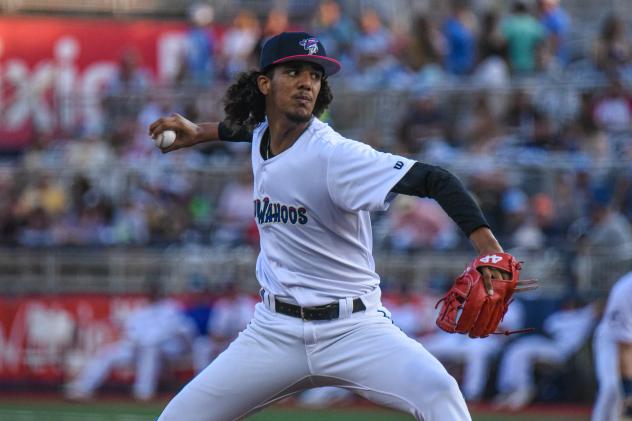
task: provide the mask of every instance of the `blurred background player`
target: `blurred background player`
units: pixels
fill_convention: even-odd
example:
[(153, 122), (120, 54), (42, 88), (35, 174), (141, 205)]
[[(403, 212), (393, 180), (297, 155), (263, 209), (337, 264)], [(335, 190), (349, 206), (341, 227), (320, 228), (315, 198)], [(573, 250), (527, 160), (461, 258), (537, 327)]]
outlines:
[(632, 307), (630, 303), (632, 296), (632, 272), (629, 272), (617, 281), (610, 292), (604, 314), (596, 330), (593, 345), (594, 349), (595, 367), (598, 385), (598, 393), (592, 415), (592, 421), (615, 421), (620, 419), (632, 420)]
[(206, 278), (200, 274), (192, 274), (188, 282), (188, 289), (187, 294), (185, 294), (182, 312), (190, 324), (192, 337), (191, 342), (191, 359), (194, 372), (198, 373), (204, 369), (212, 360), (214, 356), (213, 347), (213, 343), (210, 336), (209, 327), (213, 312), (212, 303), (212, 298)]
[[(490, 372), (496, 357), (501, 353), (509, 338), (504, 335), (492, 335), (483, 339), (474, 339), (464, 335), (450, 334), (437, 328), (434, 333), (421, 336), (420, 341), (427, 350), (441, 361), (445, 363), (463, 363), (463, 372), (460, 384), (465, 398), (469, 401), (479, 401), (483, 399)], [(524, 306), (520, 300), (514, 300), (504, 318), (500, 327), (499, 331), (511, 331), (520, 329), (524, 326), (525, 314)]]
[(180, 311), (175, 301), (165, 297), (160, 284), (152, 282), (149, 289), (148, 303), (129, 314), (125, 322), (121, 339), (108, 347), (88, 361), (77, 377), (66, 387), (66, 396), (71, 399), (89, 399), (107, 378), (113, 368), (131, 366), (135, 372), (135, 380), (133, 386), (133, 396), (140, 400), (148, 400), (154, 397), (160, 374), (164, 369), (164, 361), (181, 358), (182, 354), (189, 351), (191, 336), (190, 326)]
[(213, 356), (217, 356), (226, 348), (249, 323), (254, 313), (255, 299), (249, 295), (241, 291), (239, 286), (233, 282), (225, 284), (222, 290), (221, 296), (214, 302), (212, 315), (209, 319), (208, 331), (211, 337), (213, 352)]
[(597, 314), (594, 304), (583, 305), (579, 299), (573, 296), (565, 299), (559, 311), (550, 314), (543, 323), (543, 328), (545, 335), (537, 334), (521, 337), (510, 343), (502, 354), (498, 372), (497, 387), (499, 393), (494, 400), (496, 407), (518, 410), (529, 404), (536, 394), (534, 371), (536, 363), (546, 363), (558, 366), (563, 364), (578, 351), (592, 334)]

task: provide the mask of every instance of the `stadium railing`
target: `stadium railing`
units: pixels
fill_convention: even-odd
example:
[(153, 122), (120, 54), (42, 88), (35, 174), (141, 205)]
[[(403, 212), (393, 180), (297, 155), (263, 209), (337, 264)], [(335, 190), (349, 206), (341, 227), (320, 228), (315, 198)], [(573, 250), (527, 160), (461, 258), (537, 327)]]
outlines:
[[(186, 288), (188, 279), (194, 274), (202, 274), (213, 284), (222, 284), (226, 282), (238, 282), (247, 290), (256, 291), (257, 286), (254, 274), (256, 251), (249, 248), (221, 249), (189, 245), (162, 249), (140, 248), (136, 249), (122, 248), (91, 249), (87, 248), (23, 249), (10, 248), (0, 249), (0, 294), (57, 293), (97, 292), (108, 293), (143, 292), (148, 280), (154, 278), (164, 279), (170, 292), (183, 292)], [(392, 284), (408, 282), (419, 288), (429, 287), (431, 282), (439, 277), (450, 280), (460, 273), (466, 264), (472, 257), (472, 253), (463, 252), (425, 252), (412, 255), (378, 254), (376, 258), (377, 271), (386, 282)], [(525, 263), (522, 277), (540, 280), (540, 290), (536, 293), (548, 296), (559, 296), (568, 291), (569, 282), (564, 254), (549, 248), (543, 251), (514, 251)], [(585, 257), (581, 267), (589, 269), (579, 283), (579, 291), (591, 297), (604, 296), (614, 281), (624, 273), (632, 269), (632, 257), (614, 260), (600, 254)]]

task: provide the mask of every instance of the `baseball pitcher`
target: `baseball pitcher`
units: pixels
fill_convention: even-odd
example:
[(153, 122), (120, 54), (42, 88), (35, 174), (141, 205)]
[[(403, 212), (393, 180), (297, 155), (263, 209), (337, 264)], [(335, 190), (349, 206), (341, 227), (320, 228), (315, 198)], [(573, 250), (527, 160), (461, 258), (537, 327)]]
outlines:
[(386, 210), (396, 194), (434, 198), (469, 238), (480, 255), (443, 299), (439, 325), (444, 329), (480, 337), (494, 332), (517, 286), (518, 262), (503, 250), (488, 227), (479, 208), (454, 175), (441, 168), (375, 150), (365, 144), (345, 138), (317, 118), (333, 100), (328, 78), (340, 70), (340, 62), (328, 56), (321, 42), (307, 33), (297, 32), (274, 35), (262, 48), (259, 69), (242, 75), (227, 91), (225, 108), (227, 119), (220, 123), (195, 124), (178, 115), (166, 116), (149, 125), (149, 135), (156, 136), (168, 129), (177, 132), (176, 141), (165, 152), (207, 141), (247, 141), (252, 143), (253, 214), (259, 230), (261, 250), (256, 265), (256, 276), (261, 286), (261, 300), (249, 325), (220, 356), (173, 398), (158, 420), (163, 421), (187, 420), (200, 421), (241, 419), (280, 399), (312, 387), (335, 386), (346, 388), (376, 403), (400, 410), (424, 421), (471, 420), (469, 412), (455, 380), (430, 353), (394, 325), (380, 299), (380, 279), (376, 272), (372, 252), (371, 211)]

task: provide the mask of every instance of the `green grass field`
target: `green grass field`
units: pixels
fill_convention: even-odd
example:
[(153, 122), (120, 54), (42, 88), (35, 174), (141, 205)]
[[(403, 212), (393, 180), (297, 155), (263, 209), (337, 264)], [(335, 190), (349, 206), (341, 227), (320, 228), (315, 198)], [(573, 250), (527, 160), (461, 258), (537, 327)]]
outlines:
[[(146, 404), (140, 404), (127, 401), (105, 401), (82, 403), (71, 403), (62, 401), (33, 399), (33, 400), (21, 399), (17, 400), (0, 400), (0, 421), (150, 421), (156, 418), (166, 403), (154, 402)], [(413, 418), (403, 414), (367, 406), (355, 408), (345, 408), (326, 410), (308, 410), (285, 407), (272, 407), (248, 419), (254, 421), (320, 421), (324, 420), (339, 421), (376, 421), (380, 420), (397, 421), (412, 420)], [(530, 409), (527, 413), (519, 414), (496, 413), (473, 410), (473, 421), (531, 421), (535, 419), (539, 421), (587, 421), (590, 417), (584, 412), (558, 410)]]

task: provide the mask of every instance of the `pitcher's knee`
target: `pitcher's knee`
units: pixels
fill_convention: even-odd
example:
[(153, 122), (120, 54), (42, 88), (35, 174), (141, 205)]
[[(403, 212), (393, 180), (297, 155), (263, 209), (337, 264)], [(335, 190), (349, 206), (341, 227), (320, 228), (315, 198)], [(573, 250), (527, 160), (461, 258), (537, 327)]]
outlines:
[(415, 390), (415, 400), (420, 406), (425, 405), (444, 404), (450, 401), (462, 401), (463, 398), (457, 382), (446, 370), (440, 373), (436, 373), (431, 379), (424, 379)]
[(445, 376), (441, 376), (436, 383), (433, 388), (433, 392), (440, 396), (444, 398), (455, 398), (461, 399), (462, 395), (460, 391), (459, 386), (455, 378), (450, 375), (446, 372)]
[(431, 421), (442, 421), (448, 419), (456, 421), (471, 420), (469, 416), (466, 403), (455, 379), (446, 372), (443, 374), (435, 377), (430, 381), (425, 381), (422, 386), (416, 390), (416, 395), (414, 399), (415, 409), (411, 412), (417, 420)]

